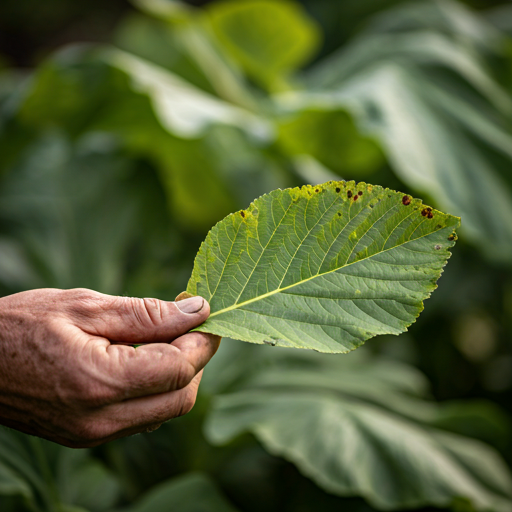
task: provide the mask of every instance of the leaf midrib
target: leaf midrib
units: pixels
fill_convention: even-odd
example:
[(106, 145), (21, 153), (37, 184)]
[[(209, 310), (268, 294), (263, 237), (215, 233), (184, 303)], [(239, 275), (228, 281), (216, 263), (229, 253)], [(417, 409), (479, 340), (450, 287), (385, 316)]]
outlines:
[(398, 248), (412, 242), (436, 233), (436, 230), (425, 235), (412, 239), (410, 239), (398, 245), (380, 251), (366, 257), (343, 265), (335, 269), (322, 273), (315, 274), (315, 275), (292, 284), (283, 288), (278, 288), (267, 293), (241, 303), (238, 303), (213, 313), (208, 317), (210, 318), (242, 307), (248, 304), (261, 300), (299, 285), (322, 276), (339, 271), (352, 265), (369, 259), (373, 257)]

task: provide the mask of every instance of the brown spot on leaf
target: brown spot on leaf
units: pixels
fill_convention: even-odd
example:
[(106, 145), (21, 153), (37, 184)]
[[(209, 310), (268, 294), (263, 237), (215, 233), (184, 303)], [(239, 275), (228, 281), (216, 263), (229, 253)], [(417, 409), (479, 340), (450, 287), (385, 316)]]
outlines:
[(318, 193), (319, 191), (318, 187), (316, 190), (315, 188), (315, 192)]
[(357, 201), (359, 197), (358, 195), (354, 195), (354, 201)]
[(442, 228), (442, 225), (438, 224), (436, 227), (437, 231), (438, 230)]
[(456, 239), (456, 235), (454, 234), (453, 234), (449, 236), (448, 239), (450, 241), (452, 241)]
[(245, 218), (245, 212), (243, 211), (241, 211), (240, 214), (242, 218)]
[(403, 195), (402, 201), (403, 205), (407, 206), (411, 204), (411, 197), (406, 195), (404, 197)]
[(336, 193), (339, 193), (341, 190), (338, 186), (336, 189)]
[(432, 212), (430, 210), (427, 215), (428, 219), (432, 219), (434, 216)]
[(339, 212), (338, 211), (338, 216), (340, 217), (343, 215)]
[(423, 216), (427, 216), (428, 214), (428, 213), (427, 209), (423, 209), (421, 212), (422, 217)]
[(362, 190), (361, 192), (360, 190), (358, 193), (358, 196), (362, 196), (363, 194)]
[(352, 191), (348, 190), (350, 191), (347, 191), (347, 197), (350, 198), (351, 198), (353, 194), (352, 195)]
[(439, 245), (435, 245), (434, 249), (436, 250), (440, 250), (442, 247), (442, 246), (438, 244)]

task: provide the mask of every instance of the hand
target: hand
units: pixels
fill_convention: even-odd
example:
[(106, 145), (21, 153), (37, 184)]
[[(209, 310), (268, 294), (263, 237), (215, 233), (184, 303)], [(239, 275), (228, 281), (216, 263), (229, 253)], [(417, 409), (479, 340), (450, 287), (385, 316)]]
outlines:
[[(90, 447), (121, 437), (157, 428), (162, 422), (189, 412), (194, 405), (203, 368), (217, 350), (221, 338), (207, 334), (188, 331), (204, 322), (209, 314), (209, 304), (199, 296), (175, 303), (156, 300), (110, 296), (83, 289), (68, 290), (40, 289), (0, 298), (0, 423), (10, 427), (72, 447)], [(128, 343), (144, 345), (136, 348)]]

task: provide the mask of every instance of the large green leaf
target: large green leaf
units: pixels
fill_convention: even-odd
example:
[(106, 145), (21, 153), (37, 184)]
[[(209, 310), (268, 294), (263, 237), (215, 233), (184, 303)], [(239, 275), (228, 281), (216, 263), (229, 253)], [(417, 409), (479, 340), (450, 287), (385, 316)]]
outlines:
[(163, 127), (172, 133), (184, 138), (196, 138), (202, 134), (209, 125), (216, 124), (225, 124), (238, 127), (256, 138), (265, 140), (271, 137), (271, 127), (267, 121), (256, 115), (244, 109), (223, 101), (202, 91), (173, 73), (151, 63), (127, 53), (117, 50), (108, 50), (103, 54), (106, 61), (113, 66), (117, 67), (130, 76), (135, 90), (147, 93), (151, 100), (156, 114)]
[(187, 292), (205, 297), (211, 304), (211, 316), (198, 330), (251, 342), (312, 349), (324, 352), (346, 352), (359, 346), (366, 340), (378, 334), (398, 334), (406, 330), (423, 309), (422, 302), (434, 289), (454, 243), (454, 230), (459, 224), (459, 219), (424, 206), (418, 199), (377, 186), (351, 182), (329, 182), (323, 185), (274, 191), (254, 201), (248, 209), (229, 215), (210, 231), (197, 256)]
[(291, 461), (307, 476), (330, 493), (345, 496), (360, 495), (378, 509), (410, 509), (430, 505), (444, 508), (461, 501), (471, 504), (466, 510), (478, 509), (501, 511), (512, 511), (512, 478), (504, 462), (493, 449), (478, 441), (430, 427), (430, 418), (443, 415), (442, 406), (424, 399), (425, 390), (416, 370), (397, 362), (365, 357), (364, 350), (339, 358), (304, 352), (299, 352), (290, 357), (278, 350), (272, 353), (273, 364), (267, 364), (255, 353), (245, 353), (245, 363), (239, 364), (239, 381), (232, 391), (216, 398), (213, 410), (206, 423), (206, 437), (215, 444), (223, 444), (245, 432), (252, 432), (269, 452)]

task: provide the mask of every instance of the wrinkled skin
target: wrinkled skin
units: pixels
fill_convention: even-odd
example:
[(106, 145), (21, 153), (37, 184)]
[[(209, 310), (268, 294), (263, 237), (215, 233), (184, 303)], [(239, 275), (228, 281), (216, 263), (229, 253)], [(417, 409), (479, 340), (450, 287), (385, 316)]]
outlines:
[[(209, 314), (209, 305), (203, 298), (196, 297), (175, 303), (156, 300), (109, 296), (83, 289), (68, 290), (40, 289), (0, 298), (0, 423), (27, 433), (39, 436), (70, 447), (90, 447), (121, 437), (157, 428), (162, 422), (189, 412), (194, 405), (203, 368), (217, 350), (221, 339), (212, 335), (188, 331), (204, 322)], [(143, 344), (137, 349), (127, 344)]]

